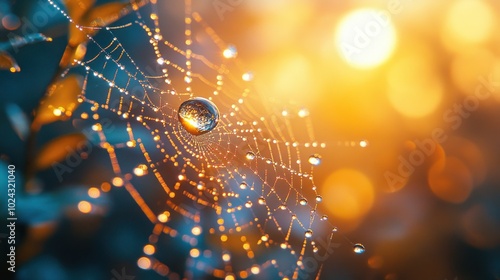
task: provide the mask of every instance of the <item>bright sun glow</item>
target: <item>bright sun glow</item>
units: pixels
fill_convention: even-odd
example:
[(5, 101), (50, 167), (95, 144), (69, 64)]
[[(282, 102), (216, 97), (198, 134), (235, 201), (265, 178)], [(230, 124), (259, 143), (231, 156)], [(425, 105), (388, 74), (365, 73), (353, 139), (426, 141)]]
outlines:
[(335, 40), (336, 46), (345, 60), (351, 65), (358, 68), (372, 68), (377, 66), (388, 60), (395, 48), (396, 44), (396, 32), (389, 13), (381, 10), (371, 9), (360, 9), (352, 12), (344, 17), (337, 26)]

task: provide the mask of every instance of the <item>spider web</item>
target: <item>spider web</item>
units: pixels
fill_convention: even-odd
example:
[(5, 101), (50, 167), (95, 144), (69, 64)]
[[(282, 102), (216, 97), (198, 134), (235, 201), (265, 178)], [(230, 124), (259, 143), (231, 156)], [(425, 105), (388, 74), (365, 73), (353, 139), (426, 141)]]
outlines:
[[(125, 188), (150, 222), (152, 231), (144, 246), (144, 255), (137, 260), (139, 268), (155, 270), (160, 275), (172, 277), (176, 272), (190, 278), (216, 277), (228, 279), (257, 277), (291, 279), (319, 277), (324, 256), (330, 254), (330, 245), (337, 229), (328, 221), (328, 216), (318, 214), (318, 206), (322, 199), (317, 192), (313, 174), (315, 166), (321, 162), (320, 152), (326, 145), (315, 140), (308, 110), (302, 108), (276, 109), (261, 100), (252, 89), (252, 74), (241, 70), (234, 46), (226, 44), (192, 7), (190, 0), (178, 3), (185, 8), (183, 21), (172, 27), (183, 26), (184, 41), (176, 41), (175, 36), (161, 30), (157, 4), (153, 2), (122, 19), (125, 23), (102, 28), (83, 26), (76, 26), (89, 40), (85, 59), (75, 61), (75, 67), (67, 70), (62, 76), (80, 73), (84, 76), (79, 108), (82, 112), (73, 116), (76, 126), (91, 126), (97, 142), (108, 152), (115, 178), (109, 181), (117, 188)], [(177, 110), (182, 102), (193, 97), (204, 97), (214, 102), (220, 110), (220, 121), (216, 128), (207, 134), (196, 136), (189, 134), (178, 121)], [(168, 244), (181, 244), (186, 249), (171, 254)], [(129, 46), (131, 33), (136, 41), (143, 42), (140, 50)], [(73, 24), (73, 20), (55, 2), (49, 2)], [(186, 261), (184, 269), (172, 266), (179, 258)], [(100, 29), (96, 35), (88, 35), (94, 29)], [(142, 157), (129, 158), (137, 151)]]

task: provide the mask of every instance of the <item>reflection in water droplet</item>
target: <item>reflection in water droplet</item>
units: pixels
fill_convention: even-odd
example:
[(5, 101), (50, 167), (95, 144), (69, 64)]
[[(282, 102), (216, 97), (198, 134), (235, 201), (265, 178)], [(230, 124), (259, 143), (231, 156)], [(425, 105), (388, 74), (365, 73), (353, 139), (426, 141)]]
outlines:
[(219, 119), (219, 111), (214, 103), (204, 98), (193, 98), (182, 103), (179, 108), (178, 115), (179, 120), (186, 131), (193, 135), (201, 135), (206, 133), (212, 130), (217, 126)]
[(305, 237), (307, 238), (311, 238), (313, 234), (313, 231), (310, 229), (309, 229), (305, 231)]
[(255, 155), (253, 152), (247, 152), (246, 155), (246, 159), (249, 160), (254, 160), (256, 156)]
[(240, 185), (240, 189), (246, 189), (247, 187), (247, 183), (245, 182), (241, 182)]
[(266, 203), (265, 198), (261, 196), (260, 198), (259, 196), (258, 202), (260, 205), (264, 205)]
[(303, 206), (307, 205), (308, 202), (307, 201), (305, 198), (301, 198), (303, 199), (300, 199), (299, 203), (301, 203), (299, 204)]
[(324, 221), (328, 220), (328, 216), (327, 215), (323, 215), (321, 218), (322, 221)]
[(309, 157), (308, 161), (311, 165), (318, 166), (321, 162), (321, 156), (318, 154), (314, 154)]
[(353, 248), (353, 251), (358, 254), (361, 254), (365, 252), (365, 246), (360, 243), (356, 243)]
[(316, 201), (319, 202), (323, 201), (322, 200), (322, 196), (321, 195), (317, 195), (316, 197)]
[(246, 209), (247, 208), (251, 208), (252, 206), (252, 202), (251, 201), (247, 201), (245, 204)]

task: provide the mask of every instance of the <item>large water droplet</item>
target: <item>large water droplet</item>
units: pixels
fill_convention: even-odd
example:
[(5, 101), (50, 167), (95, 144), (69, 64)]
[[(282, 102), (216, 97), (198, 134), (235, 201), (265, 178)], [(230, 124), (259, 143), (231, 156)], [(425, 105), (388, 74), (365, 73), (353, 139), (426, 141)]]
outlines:
[(299, 200), (300, 205), (304, 206), (307, 205), (308, 201), (307, 203), (307, 199), (303, 198)]
[(245, 182), (241, 182), (239, 187), (241, 188), (239, 189), (246, 189), (247, 187), (247, 183)]
[(179, 120), (186, 131), (193, 135), (201, 135), (206, 133), (212, 130), (216, 127), (219, 120), (219, 111), (215, 104), (207, 99), (198, 97), (186, 101), (181, 104), (179, 108), (178, 115)]
[(319, 202), (323, 201), (322, 200), (322, 196), (321, 195), (317, 195), (316, 197), (316, 201)]
[(363, 244), (359, 243), (355, 243), (353, 247), (353, 251), (358, 254), (361, 254), (365, 252), (365, 248)]
[(310, 229), (309, 229), (305, 231), (305, 237), (307, 238), (311, 238), (313, 234), (313, 231)]
[(253, 204), (252, 203), (251, 201), (247, 201), (245, 204), (246, 209), (247, 208), (251, 208)]
[(314, 154), (309, 157), (308, 162), (312, 165), (316, 166), (320, 164), (321, 162), (321, 156), (318, 154)]

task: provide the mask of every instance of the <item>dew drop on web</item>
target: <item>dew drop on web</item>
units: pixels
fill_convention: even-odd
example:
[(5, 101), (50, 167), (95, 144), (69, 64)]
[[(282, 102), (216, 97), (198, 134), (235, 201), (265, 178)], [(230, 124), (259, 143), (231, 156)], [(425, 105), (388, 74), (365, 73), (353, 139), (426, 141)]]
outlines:
[(254, 160), (256, 156), (253, 152), (247, 152), (246, 155), (246, 159), (249, 160)]
[(228, 59), (235, 58), (237, 57), (238, 52), (235, 46), (233, 45), (228, 45), (226, 49), (223, 52), (223, 56)]
[(321, 164), (321, 156), (318, 154), (313, 154), (315, 155), (311, 155), (308, 160), (309, 163), (314, 166), (317, 166)]
[(204, 98), (197, 97), (186, 101), (181, 104), (179, 108), (178, 115), (179, 120), (186, 131), (193, 135), (201, 135), (211, 131), (217, 126), (219, 119), (219, 111), (215, 104), (209, 100)]
[(355, 243), (353, 247), (353, 251), (357, 254), (361, 254), (365, 252), (365, 248), (363, 244), (359, 243)]
[(261, 196), (260, 198), (259, 196), (258, 202), (260, 205), (264, 205), (266, 203), (265, 198)]
[(304, 206), (307, 205), (308, 201), (307, 203), (307, 199), (303, 198), (299, 200), (300, 205)]

